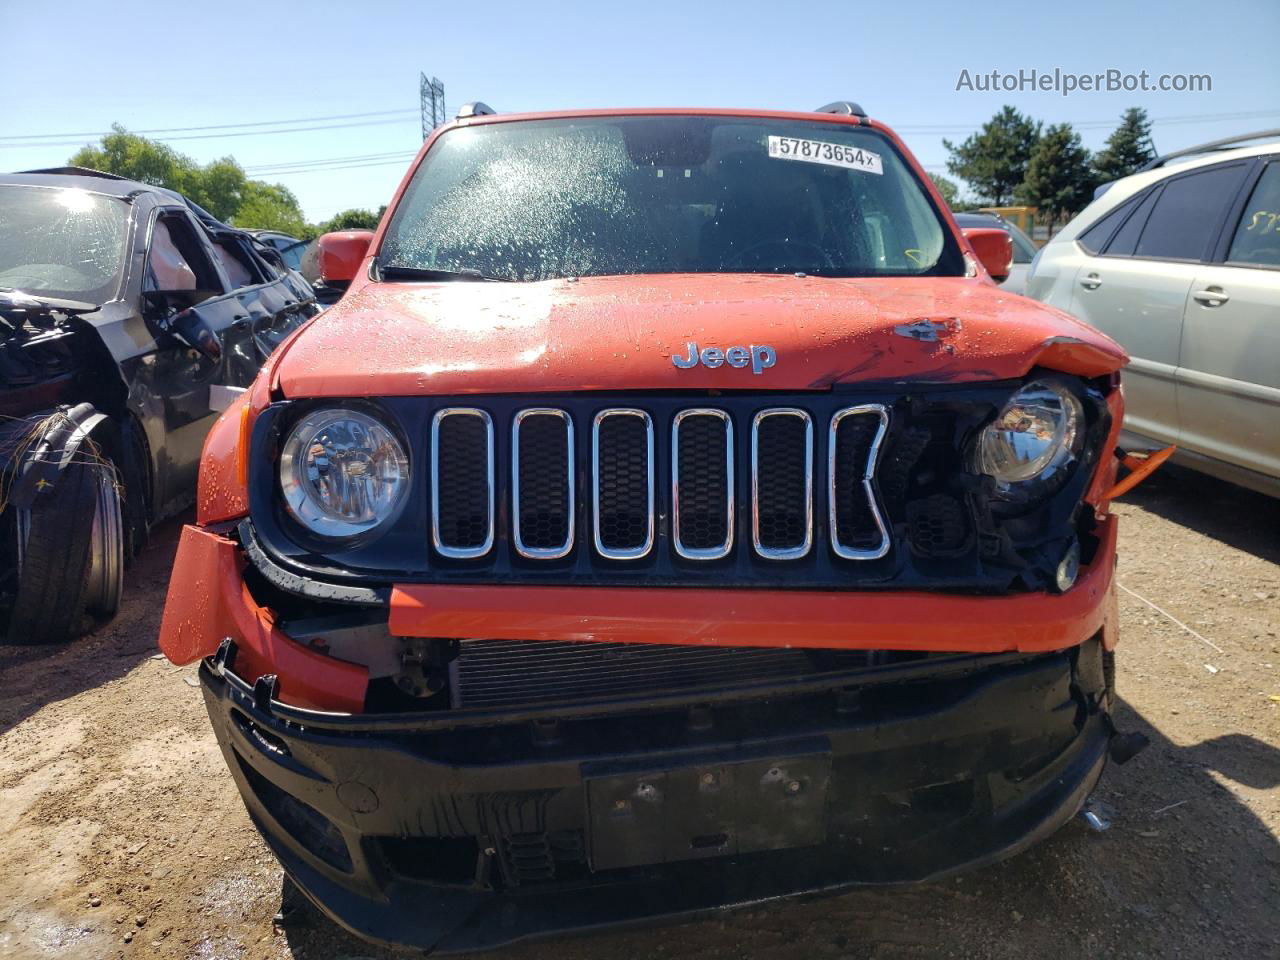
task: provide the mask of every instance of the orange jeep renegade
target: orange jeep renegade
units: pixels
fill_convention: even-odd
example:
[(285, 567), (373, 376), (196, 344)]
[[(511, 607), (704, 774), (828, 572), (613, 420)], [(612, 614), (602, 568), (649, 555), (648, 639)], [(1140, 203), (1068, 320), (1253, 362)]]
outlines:
[(251, 817), (297, 887), (338, 922), (368, 939), (449, 953), (481, 949), (536, 935), (709, 910), (805, 891), (927, 880), (1007, 856), (1050, 834), (1078, 811), (1110, 756), (1122, 761), (1136, 746), (1111, 727), (1116, 521), (1107, 508), (1115, 486), (1122, 349), (1060, 311), (1002, 292), (991, 277), (1009, 271), (1009, 238), (997, 229), (964, 234), (900, 139), (849, 102), (810, 112), (650, 108), (503, 116), (475, 103), (425, 143), (375, 233), (330, 234), (320, 244), (325, 282), (349, 284), (343, 299), (287, 340), (212, 431), (203, 456), (196, 523), (182, 532), (160, 643), (175, 664), (197, 662), (213, 727)]

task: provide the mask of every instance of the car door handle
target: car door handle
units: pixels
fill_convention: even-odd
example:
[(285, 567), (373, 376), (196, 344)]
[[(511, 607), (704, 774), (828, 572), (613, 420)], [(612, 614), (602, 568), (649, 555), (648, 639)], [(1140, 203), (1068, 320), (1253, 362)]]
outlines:
[(1203, 290), (1194, 291), (1192, 295), (1195, 300), (1205, 306), (1210, 307), (1217, 307), (1229, 301), (1230, 297), (1221, 287), (1210, 287)]
[(1097, 289), (1102, 283), (1101, 278), (1095, 273), (1091, 273), (1080, 280), (1081, 286), (1089, 290)]

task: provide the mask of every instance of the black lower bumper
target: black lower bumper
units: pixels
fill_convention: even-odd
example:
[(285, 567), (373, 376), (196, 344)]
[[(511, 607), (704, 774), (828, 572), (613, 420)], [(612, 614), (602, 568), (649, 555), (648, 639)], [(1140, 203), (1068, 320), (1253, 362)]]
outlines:
[(574, 710), (565, 717), (431, 715), (343, 717), (283, 708), (210, 661), (201, 670), (205, 699), (221, 746), (255, 823), (295, 883), (330, 916), (364, 938), (447, 953), (486, 949), (532, 936), (617, 925), (858, 884), (897, 884), (924, 881), (1011, 855), (1055, 831), (1077, 811), (1102, 772), (1110, 731), (1101, 648), (1095, 639), (1072, 651), (1028, 657), (954, 657), (904, 672), (877, 671), (862, 681), (753, 699), (734, 696), (648, 709)]

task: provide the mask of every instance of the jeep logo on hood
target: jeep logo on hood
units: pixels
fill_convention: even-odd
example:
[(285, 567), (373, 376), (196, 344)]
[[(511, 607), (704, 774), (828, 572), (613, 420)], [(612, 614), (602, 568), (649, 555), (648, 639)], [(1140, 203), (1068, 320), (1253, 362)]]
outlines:
[(739, 368), (745, 367), (750, 363), (753, 374), (759, 375), (765, 370), (775, 365), (777, 358), (776, 351), (769, 345), (733, 346), (723, 350), (717, 347), (705, 347), (699, 352), (697, 342), (687, 342), (685, 355), (673, 354), (671, 359), (675, 367), (682, 369), (688, 369), (694, 367), (700, 363), (709, 368), (717, 368), (726, 363), (732, 367)]

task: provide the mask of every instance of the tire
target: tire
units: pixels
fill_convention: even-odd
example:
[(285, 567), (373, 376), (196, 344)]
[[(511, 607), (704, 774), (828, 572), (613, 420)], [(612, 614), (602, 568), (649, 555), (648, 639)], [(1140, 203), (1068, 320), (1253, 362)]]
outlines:
[(148, 451), (141, 426), (130, 417), (123, 425), (119, 456), (116, 460), (118, 478), (123, 486), (121, 507), (124, 535), (124, 561), (127, 569), (148, 542), (150, 510)]
[(108, 462), (102, 466), (90, 468), (95, 475), (96, 493), (91, 535), (88, 582), (86, 596), (86, 612), (100, 620), (111, 619), (119, 609), (123, 587), (123, 573), (125, 558), (125, 541), (120, 490), (114, 466)]
[[(9, 624), (8, 639), (9, 644), (36, 645), (63, 643), (79, 635), (88, 600), (94, 520), (101, 494), (101, 465), (74, 462), (64, 470), (50, 490), (37, 496), (35, 503), (18, 517), (18, 584)], [(100, 590), (97, 600), (105, 599)]]

